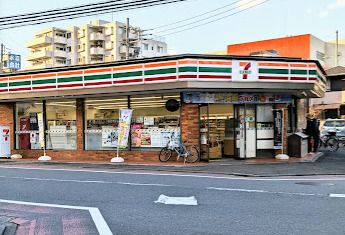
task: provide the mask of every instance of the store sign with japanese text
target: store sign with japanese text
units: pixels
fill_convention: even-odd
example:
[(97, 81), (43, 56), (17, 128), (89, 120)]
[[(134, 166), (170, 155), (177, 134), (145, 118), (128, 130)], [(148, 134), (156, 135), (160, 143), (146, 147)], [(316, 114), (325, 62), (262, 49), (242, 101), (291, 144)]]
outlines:
[(261, 104), (284, 103), (291, 103), (292, 99), (291, 95), (281, 94), (252, 94), (238, 93), (240, 94), (234, 93), (221, 93), (199, 92), (183, 92), (183, 101), (186, 103), (200, 103), (231, 104)]
[(118, 143), (118, 147), (121, 148), (127, 148), (128, 146), (128, 140), (130, 128), (131, 121), (133, 109), (120, 109), (120, 119), (119, 124)]

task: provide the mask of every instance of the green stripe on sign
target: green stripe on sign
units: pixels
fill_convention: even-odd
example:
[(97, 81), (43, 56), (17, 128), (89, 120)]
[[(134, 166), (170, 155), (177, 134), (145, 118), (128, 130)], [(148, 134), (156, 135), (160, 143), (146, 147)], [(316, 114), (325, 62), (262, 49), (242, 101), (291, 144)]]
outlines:
[(274, 74), (289, 74), (289, 70), (287, 69), (259, 69), (259, 73)]
[(20, 82), (11, 82), (10, 81), (9, 86), (13, 87), (14, 86), (27, 86), (25, 85), (30, 86), (31, 84), (31, 82), (29, 81), (24, 81)]
[(190, 67), (179, 67), (178, 71), (181, 72), (197, 72), (197, 67), (193, 67), (189, 66)]
[(199, 67), (199, 72), (207, 72), (222, 73), (231, 73), (232, 71), (232, 69), (230, 68), (225, 68), (209, 67)]
[(143, 73), (146, 75), (154, 75), (163, 74), (176, 73), (176, 68), (169, 68), (165, 69), (161, 69), (153, 70), (148, 70)]
[(6, 83), (0, 83), (0, 87), (7, 87), (9, 85)]
[(64, 78), (58, 78), (58, 83), (72, 82), (81, 81), (83, 80), (83, 77), (66, 77)]
[(56, 79), (46, 79), (42, 80), (33, 80), (32, 83), (33, 85), (37, 85), (46, 84), (56, 83)]
[(131, 77), (138, 76), (142, 76), (142, 72), (140, 71), (132, 71), (134, 72), (129, 72), (117, 73), (113, 74), (113, 78), (118, 78)]
[(84, 76), (84, 80), (95, 80), (108, 79), (112, 78), (111, 74), (102, 74), (100, 75)]
[(317, 71), (315, 70), (309, 70), (309, 75), (317, 75)]
[(291, 73), (292, 74), (297, 74), (306, 75), (307, 74), (307, 70), (293, 70), (292, 68)]

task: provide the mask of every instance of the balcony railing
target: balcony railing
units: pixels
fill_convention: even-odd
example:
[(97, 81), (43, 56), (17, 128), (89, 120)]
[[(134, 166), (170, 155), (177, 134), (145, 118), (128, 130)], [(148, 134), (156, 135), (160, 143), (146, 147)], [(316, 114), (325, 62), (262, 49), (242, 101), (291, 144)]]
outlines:
[(48, 58), (52, 56), (52, 52), (50, 51), (40, 51), (36, 52), (33, 52), (28, 55), (27, 58), (28, 61), (40, 59)]
[(52, 39), (51, 37), (43, 36), (44, 37), (35, 38), (31, 40), (26, 43), (26, 47), (31, 48), (35, 47), (39, 47), (52, 43)]
[(94, 41), (98, 41), (102, 40), (103, 41), (104, 39), (104, 35), (101, 33), (91, 33), (90, 36), (90, 40)]
[(55, 37), (54, 38), (54, 43), (65, 44), (67, 44), (67, 38), (58, 36), (57, 36)]
[(90, 50), (90, 54), (93, 55), (104, 55), (105, 51), (104, 53), (104, 48), (100, 47), (91, 47)]

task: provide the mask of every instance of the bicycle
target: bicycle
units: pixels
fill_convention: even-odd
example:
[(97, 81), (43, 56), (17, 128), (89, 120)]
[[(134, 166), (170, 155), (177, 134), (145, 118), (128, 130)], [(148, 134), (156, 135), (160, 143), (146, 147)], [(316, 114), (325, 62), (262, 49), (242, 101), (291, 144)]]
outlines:
[(336, 135), (336, 132), (334, 131), (328, 131), (327, 134), (324, 135), (320, 137), (319, 142), (319, 147), (324, 147), (328, 150), (332, 152), (334, 152), (338, 150), (339, 148), (339, 140)]
[(161, 162), (165, 162), (169, 161), (173, 154), (173, 152), (177, 152), (177, 162), (181, 156), (184, 158), (184, 163), (193, 163), (199, 160), (200, 155), (198, 149), (194, 145), (188, 146), (184, 144), (180, 143), (175, 143), (177, 142), (172, 139), (173, 133), (169, 138), (169, 140), (166, 146), (162, 148), (159, 154), (159, 159)]

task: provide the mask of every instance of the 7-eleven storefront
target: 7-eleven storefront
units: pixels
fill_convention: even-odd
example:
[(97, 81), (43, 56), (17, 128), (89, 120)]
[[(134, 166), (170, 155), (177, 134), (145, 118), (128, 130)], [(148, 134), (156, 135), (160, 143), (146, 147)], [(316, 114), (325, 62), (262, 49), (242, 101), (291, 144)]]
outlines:
[[(10, 127), (10, 144), (12, 153), (20, 153), (25, 158), (36, 158), (42, 155), (42, 140), (47, 149), (47, 154), (55, 160), (87, 160), (108, 161), (115, 155), (120, 108), (130, 108), (134, 110), (131, 126), (131, 133), (128, 148), (121, 151), (121, 156), (130, 161), (158, 161), (158, 154), (171, 134), (179, 141), (186, 141), (199, 147), (203, 160), (228, 157), (244, 158), (259, 157), (271, 157), (282, 151), (281, 144), (286, 149), (286, 136), (304, 126), (304, 121), (308, 107), (306, 98), (323, 96), (325, 89), (325, 79), (323, 70), (317, 62), (283, 58), (245, 57), (198, 55), (179, 55), (130, 61), (59, 68), (0, 75), (0, 125)], [(281, 120), (284, 124), (280, 143), (276, 137), (273, 110), (283, 110)], [(178, 105), (166, 108), (171, 100), (176, 101)]]

